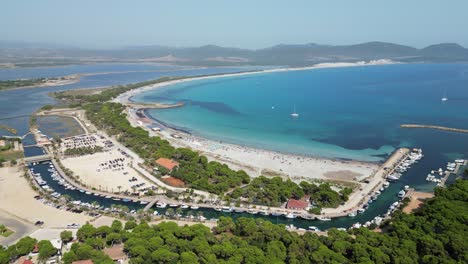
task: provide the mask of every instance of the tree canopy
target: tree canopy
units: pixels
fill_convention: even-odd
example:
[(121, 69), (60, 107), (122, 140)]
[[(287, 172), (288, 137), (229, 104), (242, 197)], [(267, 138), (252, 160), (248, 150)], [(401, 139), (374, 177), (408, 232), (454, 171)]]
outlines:
[[(302, 235), (287, 231), (283, 225), (276, 225), (260, 218), (239, 218), (236, 222), (229, 218), (221, 217), (213, 231), (201, 224), (189, 226), (179, 226), (173, 222), (165, 222), (152, 226), (144, 222), (137, 224), (133, 223), (131, 228), (123, 228), (121, 223), (114, 222), (111, 227), (99, 228), (85, 225), (78, 230), (80, 242), (72, 244), (71, 251), (64, 254), (63, 263), (70, 263), (76, 260), (91, 259), (96, 263), (113, 263), (101, 250), (105, 246), (111, 246), (111, 242), (124, 244), (124, 250), (130, 258), (130, 263), (300, 263), (467, 263), (468, 233), (468, 180), (458, 180), (446, 189), (436, 188), (435, 197), (427, 201), (419, 210), (412, 214), (397, 212), (393, 219), (383, 227), (384, 233), (373, 232), (366, 228), (354, 229), (347, 232), (332, 229), (328, 230), (328, 236), (321, 236), (309, 232)], [(28, 254), (32, 249), (36, 241), (27, 237), (6, 249), (0, 247), (0, 264), (6, 264), (20, 256)]]

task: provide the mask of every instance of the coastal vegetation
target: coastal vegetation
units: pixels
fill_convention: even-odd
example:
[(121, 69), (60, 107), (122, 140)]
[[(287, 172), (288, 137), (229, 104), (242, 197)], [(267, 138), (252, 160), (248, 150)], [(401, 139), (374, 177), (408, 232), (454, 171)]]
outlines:
[(20, 142), (20, 138), (10, 138), (0, 137), (0, 167), (2, 167), (3, 166), (5, 162), (10, 161), (15, 164), (17, 159), (23, 158), (24, 154), (23, 153), (18, 147), (18, 145), (15, 149), (15, 142)]
[(87, 118), (99, 128), (104, 130), (111, 136), (116, 136), (119, 141), (125, 146), (130, 148), (146, 161), (147, 164), (153, 167), (156, 166), (155, 160), (162, 157), (176, 160), (179, 164), (179, 167), (168, 173), (172, 176), (182, 180), (191, 187), (217, 194), (223, 193), (234, 187), (249, 183), (250, 179), (248, 175), (243, 171), (235, 171), (231, 169), (226, 165), (214, 161), (208, 162), (207, 158), (198, 154), (197, 152), (184, 148), (175, 148), (169, 144), (169, 142), (158, 137), (150, 137), (148, 132), (140, 127), (132, 127), (123, 112), (124, 106), (117, 103), (90, 103), (84, 106), (86, 112)]
[(46, 82), (46, 78), (36, 78), (34, 79), (26, 79), (10, 80), (6, 80), (0, 81), (0, 90), (15, 88), (19, 87), (32, 86), (41, 84), (45, 82)]
[(317, 185), (303, 181), (299, 185), (289, 180), (284, 180), (279, 177), (268, 178), (263, 176), (261, 176), (252, 180), (248, 186), (235, 189), (230, 195), (231, 198), (236, 199), (242, 198), (247, 200), (252, 203), (270, 206), (279, 207), (289, 199), (291, 198), (300, 199), (305, 195), (310, 196), (310, 201), (317, 207), (336, 207), (348, 199), (346, 193), (353, 190), (345, 188), (341, 191), (344, 193), (339, 193), (331, 189), (330, 184), (326, 183)]
[(9, 127), (5, 125), (0, 124), (0, 130), (4, 130), (16, 135), (17, 134), (17, 130), (13, 128)]
[(163, 77), (153, 80), (147, 81), (124, 85), (115, 86), (94, 92), (90, 92), (90, 90), (86, 89), (67, 91), (56, 92), (52, 94), (55, 98), (66, 101), (71, 104), (80, 104), (96, 102), (104, 102), (108, 101), (125, 92), (145, 86), (152, 85), (163, 82), (180, 79), (183, 77)]
[(0, 236), (7, 237), (14, 233), (12, 230), (8, 229), (5, 225), (1, 224), (0, 225)]
[[(71, 247), (71, 251), (63, 254), (63, 263), (70, 263), (77, 260), (91, 259), (96, 263), (111, 263), (101, 249), (123, 243), (124, 251), (130, 258), (130, 263), (264, 263), (268, 261), (272, 263), (464, 263), (468, 262), (467, 247), (468, 229), (466, 225), (468, 202), (468, 180), (457, 180), (454, 184), (444, 188), (436, 188), (435, 197), (429, 200), (413, 214), (407, 214), (400, 211), (395, 212), (393, 220), (387, 221), (382, 228), (384, 233), (373, 232), (365, 228), (353, 229), (347, 232), (330, 228), (327, 237), (308, 232), (303, 235), (287, 231), (283, 225), (277, 225), (259, 218), (240, 218), (235, 221), (223, 216), (212, 230), (201, 224), (180, 227), (175, 222), (164, 222), (153, 226), (143, 221), (137, 225), (133, 220), (124, 225), (118, 221), (114, 221), (111, 226), (94, 227), (89, 224), (83, 225), (77, 233), (77, 241)], [(7, 263), (31, 252), (37, 242), (31, 238), (23, 238), (18, 243), (7, 248), (0, 248), (0, 264)]]
[(1, 80), (0, 83), (0, 90), (12, 89), (15, 88), (28, 87), (45, 85), (47, 82), (54, 81), (60, 81), (65, 80), (68, 78), (66, 77), (53, 77), (51, 78), (39, 78), (27, 79), (7, 80)]

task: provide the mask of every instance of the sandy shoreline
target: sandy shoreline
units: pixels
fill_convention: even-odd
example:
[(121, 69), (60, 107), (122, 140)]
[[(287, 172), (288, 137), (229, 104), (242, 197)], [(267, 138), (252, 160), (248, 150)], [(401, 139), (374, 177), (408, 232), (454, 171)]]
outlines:
[(74, 223), (83, 224), (92, 219), (92, 218), (83, 214), (77, 214), (49, 206), (33, 198), (38, 194), (32, 190), (27, 180), (22, 176), (23, 172), (14, 167), (7, 167), (5, 168), (0, 168), (0, 210), (3, 210), (27, 222), (32, 224), (39, 220), (44, 222), (43, 227), (57, 228), (58, 227), (66, 227), (67, 224)]
[(195, 77), (191, 77), (178, 80), (169, 81), (146, 86), (136, 89), (130, 91), (122, 94), (112, 101), (116, 102), (125, 103), (130, 103), (132, 102), (131, 98), (136, 95), (143, 92), (159, 88), (176, 84), (198, 80), (212, 79), (217, 78), (232, 77), (250, 75), (279, 72), (298, 71), (317, 69), (330, 68), (348, 67), (369, 66), (395, 64), (399, 63), (390, 60), (382, 59), (383, 60), (378, 60), (366, 62), (362, 61), (363, 62), (347, 63), (349, 62), (328, 63), (324, 63), (316, 64), (312, 66), (292, 68), (279, 68), (263, 70), (242, 72), (238, 73), (217, 74), (208, 76)]
[(59, 77), (55, 77), (45, 78), (46, 80), (45, 82), (37, 84), (38, 85), (24, 86), (17, 87), (11, 88), (9, 88), (1, 90), (0, 91), (9, 91), (25, 89), (37, 88), (50, 87), (67, 85), (72, 84), (79, 82), (82, 75), (78, 74), (72, 74), (74, 75), (70, 75)]
[[(325, 180), (339, 182), (348, 182), (356, 184), (360, 181), (370, 176), (377, 171), (378, 167), (377, 163), (317, 157), (309, 157), (302, 155), (283, 153), (222, 142), (187, 134), (184, 134), (182, 139), (177, 139), (171, 136), (173, 134), (179, 134), (182, 132), (167, 128), (160, 132), (155, 132), (146, 127), (140, 118), (136, 116), (134, 111), (130, 110), (128, 115), (131, 123), (135, 126), (143, 126), (149, 131), (152, 136), (160, 136), (169, 141), (173, 145), (179, 147), (187, 147), (196, 150), (205, 155), (212, 160), (216, 160), (227, 164), (236, 169), (243, 169), (251, 176), (266, 175), (271, 176), (276, 175), (291, 179), (297, 182), (304, 180)], [(336, 67), (350, 67), (391, 64), (395, 62), (385, 60), (378, 61), (351, 63), (330, 63), (318, 64), (310, 67), (273, 69), (250, 72), (228, 74), (198, 77), (170, 81), (147, 86), (130, 91), (117, 97), (114, 101), (125, 104), (131, 102), (131, 98), (136, 95), (143, 92), (175, 84), (197, 80), (250, 75), (266, 73), (307, 70)]]

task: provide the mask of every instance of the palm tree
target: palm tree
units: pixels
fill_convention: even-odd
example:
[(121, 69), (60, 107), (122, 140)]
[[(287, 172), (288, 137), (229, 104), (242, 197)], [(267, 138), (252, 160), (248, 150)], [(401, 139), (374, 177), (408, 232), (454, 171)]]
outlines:
[(176, 215), (179, 215), (177, 216), (182, 215), (183, 210), (181, 208), (177, 208), (176, 211)]
[(197, 219), (201, 220), (202, 215), (203, 217), (203, 212), (199, 211), (197, 211), (196, 216), (197, 214)]
[(117, 187), (119, 191), (120, 194), (120, 191), (122, 187), (123, 186), (118, 185), (120, 186), (117, 186)]
[(168, 208), (170, 209), (167, 209), (165, 214), (169, 217), (170, 217), (170, 218), (174, 216), (174, 210), (172, 208)]
[(7, 230), (6, 226), (2, 224), (1, 226), (0, 224), (0, 234), (2, 234), (6, 232)]

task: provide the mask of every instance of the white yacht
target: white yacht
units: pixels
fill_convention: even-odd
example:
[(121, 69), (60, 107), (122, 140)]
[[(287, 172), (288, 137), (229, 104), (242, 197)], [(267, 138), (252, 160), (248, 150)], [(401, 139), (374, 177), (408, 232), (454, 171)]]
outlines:
[(296, 111), (296, 107), (294, 104), (294, 110), (292, 114), (291, 112), (291, 116), (294, 117), (299, 117), (299, 115)]

